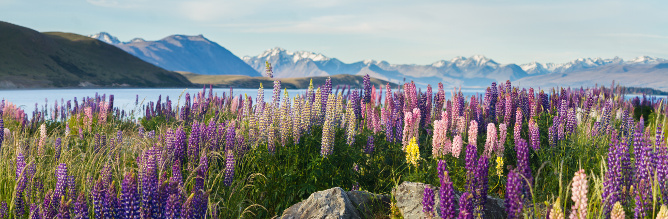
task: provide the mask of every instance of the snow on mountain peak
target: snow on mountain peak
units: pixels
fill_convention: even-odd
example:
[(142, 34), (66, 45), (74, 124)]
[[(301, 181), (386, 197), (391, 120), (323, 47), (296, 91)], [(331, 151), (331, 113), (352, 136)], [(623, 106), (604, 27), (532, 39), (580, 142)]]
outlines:
[(90, 35), (87, 36), (91, 38), (97, 39), (104, 42), (112, 45), (122, 43), (118, 40), (119, 39), (115, 37), (106, 32), (101, 32), (96, 34)]
[(430, 65), (433, 67), (439, 68), (447, 65), (447, 61), (443, 60), (441, 60), (436, 62), (435, 62)]
[(306, 51), (298, 51), (292, 52), (279, 47), (277, 47), (267, 50), (258, 56), (256, 57), (266, 59), (270, 57), (277, 57), (277, 56), (292, 60), (292, 62), (296, 62), (300, 60), (324, 61), (330, 60), (331, 59), (319, 53), (310, 52)]
[(129, 43), (136, 43), (145, 42), (147, 41), (142, 38), (136, 38), (132, 39)]
[(628, 61), (629, 63), (638, 64), (652, 64), (657, 63), (662, 61), (662, 59), (660, 59), (648, 56), (640, 56), (638, 57), (637, 57)]

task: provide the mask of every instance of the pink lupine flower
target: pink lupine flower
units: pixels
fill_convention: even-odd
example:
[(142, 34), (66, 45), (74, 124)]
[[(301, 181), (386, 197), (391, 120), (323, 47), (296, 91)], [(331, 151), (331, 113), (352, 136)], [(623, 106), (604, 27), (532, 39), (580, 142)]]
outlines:
[(98, 124), (102, 125), (106, 124), (107, 118), (108, 103), (106, 103), (103, 101), (99, 103), (99, 108), (100, 110), (98, 116)]
[(514, 129), (514, 139), (516, 143), (521, 137), (522, 119), (523, 118), (522, 111), (520, 108), (517, 108), (516, 113), (516, 119)]
[(451, 152), (448, 150), (446, 150), (445, 145), (447, 130), (446, 126), (445, 121), (441, 120), (436, 120), (434, 123), (433, 143), (432, 144), (432, 156), (437, 157), (439, 157), (445, 155), (445, 154)]
[(485, 146), (484, 155), (488, 157), (491, 157), (491, 153), (495, 150), (498, 139), (496, 127), (493, 123), (489, 123), (487, 127), (487, 132)]
[(86, 107), (85, 109), (84, 107), (85, 117), (83, 118), (84, 120), (84, 124), (87, 130), (90, 132), (92, 128), (91, 125), (92, 125), (93, 117), (92, 108), (90, 107)]
[(588, 184), (585, 173), (584, 169), (580, 169), (575, 175), (573, 179), (572, 188), (572, 194), (571, 198), (576, 203), (572, 206), (572, 210), (570, 216), (571, 219), (583, 219), (587, 218), (587, 200)]
[(43, 148), (45, 144), (47, 136), (47, 132), (45, 124), (41, 124), (39, 129), (40, 131), (40, 137), (38, 145), (38, 153), (40, 157), (43, 155), (45, 149)]
[(466, 120), (464, 116), (459, 116), (457, 119), (457, 133), (459, 134), (463, 134), (466, 129)]
[(507, 132), (507, 127), (505, 123), (503, 123), (499, 125), (499, 137), (498, 142), (496, 145), (495, 151), (498, 157), (499, 156), (503, 156), (504, 149), (504, 145), (506, 140)]
[(462, 138), (460, 134), (457, 134), (454, 138), (452, 142), (452, 145), (451, 152), (454, 157), (459, 157), (460, 154), (462, 149), (463, 143), (463, 142)]
[(475, 120), (471, 120), (470, 122), (468, 134), (468, 143), (473, 145), (476, 146), (477, 146), (478, 124)]

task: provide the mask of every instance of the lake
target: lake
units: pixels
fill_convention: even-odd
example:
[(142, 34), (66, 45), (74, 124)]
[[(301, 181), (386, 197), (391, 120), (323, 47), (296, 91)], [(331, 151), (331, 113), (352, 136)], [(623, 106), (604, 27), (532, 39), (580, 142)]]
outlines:
[[(9, 90), (0, 90), (0, 98), (9, 101), (22, 108), (30, 115), (34, 109), (35, 104), (39, 104), (40, 110), (46, 103), (49, 108), (54, 107), (54, 100), (61, 106), (61, 99), (65, 103), (75, 97), (80, 101), (85, 97), (94, 97), (96, 94), (101, 95), (106, 94), (107, 98), (111, 95), (114, 95), (114, 106), (129, 112), (136, 108), (135, 102), (138, 100), (139, 106), (150, 101), (155, 102), (161, 94), (163, 103), (168, 95), (174, 105), (183, 104), (186, 93), (195, 94), (203, 89), (183, 88), (133, 88), (117, 89), (101, 88), (97, 89), (31, 89)], [(255, 99), (258, 89), (244, 89), (238, 88), (233, 90), (233, 94), (237, 96), (247, 94)], [(222, 96), (224, 92), (229, 97), (230, 88), (213, 88), (214, 95)], [(306, 93), (306, 89), (289, 89), (288, 92), (291, 98), (297, 95)], [(270, 102), (272, 97), (273, 89), (265, 89), (264, 98), (265, 102)], [(485, 94), (481, 91), (465, 90), (462, 93), (467, 96)], [(624, 99), (630, 99), (638, 95), (626, 95)], [(450, 90), (446, 90), (446, 98), (450, 99)], [(665, 96), (659, 96), (659, 98), (665, 98)], [(208, 94), (209, 90), (207, 87), (206, 91)], [(283, 97), (283, 93), (281, 93), (281, 98)]]

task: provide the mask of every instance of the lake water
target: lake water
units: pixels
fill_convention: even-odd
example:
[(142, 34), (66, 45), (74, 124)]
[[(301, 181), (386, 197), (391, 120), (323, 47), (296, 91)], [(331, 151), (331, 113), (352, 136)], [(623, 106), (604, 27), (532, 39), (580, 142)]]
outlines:
[[(203, 89), (181, 88), (133, 88), (131, 89), (42, 89), (0, 90), (0, 98), (9, 101), (22, 108), (29, 114), (35, 109), (35, 104), (38, 104), (40, 109), (46, 104), (50, 108), (54, 106), (54, 100), (61, 106), (61, 99), (65, 102), (72, 100), (76, 97), (80, 102), (84, 97), (93, 97), (97, 94), (101, 96), (106, 93), (107, 99), (110, 95), (114, 95), (114, 106), (129, 112), (136, 108), (135, 102), (138, 100), (140, 106), (144, 103), (151, 101), (155, 102), (161, 94), (163, 103), (168, 95), (174, 105), (183, 104), (186, 93), (195, 94)], [(248, 95), (256, 99), (258, 89), (233, 89), (234, 96), (243, 95)], [(230, 93), (230, 88), (213, 88), (214, 95), (222, 96), (224, 92), (227, 97)], [(297, 95), (306, 93), (306, 89), (290, 89), (288, 92), (291, 98)], [(468, 90), (462, 91), (468, 98), (472, 95), (483, 95), (484, 93), (480, 91)], [(273, 89), (265, 89), (264, 98), (266, 102), (270, 102), (272, 97)], [(638, 95), (626, 95), (625, 98), (629, 99)], [(451, 98), (449, 89), (446, 93), (446, 98)], [(657, 96), (660, 98), (665, 98), (665, 96)], [(207, 87), (206, 91), (208, 94), (209, 90)], [(281, 99), (284, 94), (281, 93)]]

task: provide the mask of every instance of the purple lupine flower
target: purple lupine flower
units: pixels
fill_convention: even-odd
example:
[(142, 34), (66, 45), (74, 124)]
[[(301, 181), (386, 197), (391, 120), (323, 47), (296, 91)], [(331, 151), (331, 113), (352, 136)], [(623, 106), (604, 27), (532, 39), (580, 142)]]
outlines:
[(76, 180), (75, 176), (71, 175), (67, 177), (67, 191), (68, 197), (73, 199), (77, 195), (76, 184)]
[(2, 201), (1, 203), (0, 201), (0, 218), (5, 218), (3, 217), (9, 216), (8, 207), (7, 202), (6, 201)]
[(35, 203), (31, 205), (30, 209), (29, 218), (32, 219), (40, 219), (42, 218), (39, 206), (37, 203)]
[(234, 124), (232, 123), (228, 128), (226, 134), (226, 145), (225, 150), (235, 150), (234, 144), (235, 142), (235, 137), (236, 133)]
[(477, 179), (475, 178), (476, 172), (477, 150), (475, 146), (471, 144), (468, 144), (466, 151), (465, 164), (466, 172), (467, 191), (473, 192), (475, 189), (476, 181)]
[(181, 217), (184, 218), (198, 218), (197, 215), (198, 211), (197, 210), (197, 205), (195, 197), (195, 193), (199, 191), (191, 193), (191, 194), (186, 200), (183, 204), (181, 211)]
[(371, 100), (371, 91), (372, 89), (370, 83), (370, 77), (367, 73), (363, 78), (363, 85), (364, 91), (363, 89), (364, 95), (363, 100), (365, 104), (370, 102)]
[(529, 121), (529, 131), (530, 145), (533, 150), (536, 151), (540, 149), (540, 141), (539, 128), (534, 119), (532, 117)]
[(77, 199), (74, 205), (74, 219), (87, 219), (89, 218), (88, 209), (87, 203), (85, 197), (83, 193), (82, 193), (80, 194), (79, 194)]
[(83, 129), (81, 126), (79, 129), (79, 137), (80, 139), (84, 139), (84, 136)]
[(533, 176), (532, 178), (531, 168), (529, 165), (529, 149), (525, 139), (521, 139), (516, 143), (517, 161), (517, 170), (519, 174), (528, 180), (529, 184), (527, 184), (525, 180), (521, 181), (523, 185), (523, 194), (526, 200), (531, 200), (529, 190), (529, 188), (533, 182)]
[(506, 209), (507, 215), (508, 218), (515, 219), (522, 218), (522, 211), (523, 207), (522, 192), (523, 182), (522, 184), (523, 179), (515, 169), (509, 171), (507, 179), (506, 190), (504, 205)]
[(61, 138), (57, 138), (55, 142), (55, 158), (56, 162), (59, 160), (61, 152), (61, 148), (62, 148), (61, 146), (62, 142)]
[(179, 184), (183, 183), (182, 182), (181, 166), (181, 162), (178, 160), (176, 161), (175, 161), (172, 167), (172, 178)]
[(168, 218), (180, 218), (181, 214), (181, 206), (182, 208), (181, 198), (179, 194), (171, 194), (167, 200), (165, 207), (165, 217)]
[(142, 218), (150, 218), (157, 217), (162, 210), (159, 208), (160, 200), (158, 200), (158, 189), (159, 183), (156, 174), (157, 167), (156, 164), (156, 156), (158, 152), (157, 149), (151, 149), (144, 154), (143, 178), (141, 176), (142, 189), (142, 193), (141, 214)]
[(374, 138), (371, 134), (367, 139), (367, 143), (364, 151), (365, 151), (366, 154), (372, 154), (374, 150)]
[(0, 108), (0, 149), (2, 145), (2, 144), (4, 141), (5, 136), (4, 135), (4, 122), (2, 118), (3, 114), (2, 112), (2, 108)]
[(26, 165), (25, 159), (23, 154), (19, 152), (17, 156), (16, 165), (16, 173), (15, 180), (18, 181), (21, 176), (22, 173), (24, 173), (24, 168), (25, 170), (27, 163)]
[(94, 211), (95, 217), (103, 218), (105, 214), (108, 210), (105, 203), (104, 202), (106, 195), (106, 190), (103, 179), (99, 178), (95, 184), (95, 185), (92, 191), (92, 196), (94, 208)]
[(140, 126), (138, 129), (138, 135), (140, 138), (144, 138), (145, 130), (143, 126)]
[[(439, 191), (440, 205), (440, 211), (442, 218), (454, 218), (456, 214), (455, 205), (455, 200), (454, 189), (452, 185), (453, 184), (449, 179), (446, 171), (444, 176), (441, 181), (442, 181), (441, 186)], [(440, 165), (440, 160), (439, 163)]]
[(617, 139), (617, 133), (613, 132), (610, 145), (607, 159), (608, 169), (605, 175), (605, 181), (603, 182), (604, 190), (602, 195), (604, 211), (605, 215), (609, 215), (611, 211), (614, 204), (615, 203), (621, 200), (622, 194), (623, 179), (622, 160), (623, 147)]
[(473, 196), (468, 192), (464, 192), (461, 196), (459, 200), (459, 214), (457, 218), (460, 219), (473, 219)]
[[(156, 134), (155, 130), (153, 130), (149, 131), (146, 135), (146, 138), (151, 139), (155, 139), (156, 135)], [(105, 138), (107, 137), (103, 135), (104, 139)]]
[(116, 189), (114, 185), (113, 184), (109, 184), (109, 186), (106, 192), (106, 195), (104, 199), (104, 205), (105, 205), (107, 209), (104, 214), (104, 218), (117, 218), (119, 215), (118, 201)]
[(423, 211), (427, 216), (428, 217), (432, 217), (434, 214), (434, 208), (433, 210), (434, 204), (434, 191), (429, 187), (425, 187), (423, 195), (423, 199), (422, 203), (423, 207)]
[(232, 182), (233, 182), (235, 169), (235, 160), (233, 152), (230, 150), (229, 149), (226, 153), (226, 162), (225, 175), (224, 184), (227, 186), (231, 186)]
[(200, 156), (199, 165), (198, 176), (205, 178), (208, 176), (208, 158), (206, 154), (202, 154), (201, 158)]
[(652, 202), (651, 198), (652, 198), (651, 188), (652, 180), (654, 173), (652, 145), (648, 144), (646, 141), (646, 137), (641, 133), (644, 129), (644, 120), (641, 118), (636, 128), (634, 138), (634, 148), (636, 168), (634, 187), (636, 191), (635, 200), (636, 206), (634, 210), (636, 218), (645, 218), (650, 211), (651, 213)]
[(67, 185), (67, 166), (65, 163), (61, 163), (56, 169), (55, 176), (56, 174), (56, 184), (55, 191), (52, 198), (51, 203), (57, 206), (60, 202), (61, 196), (62, 198), (65, 194), (65, 190)]
[(473, 192), (474, 201), (475, 213), (478, 217), (484, 218), (484, 207), (486, 203), (487, 199), (488, 183), (489, 159), (486, 155), (483, 155), (479, 158), (475, 173), (475, 177), (476, 181), (475, 189)]
[(182, 158), (185, 156), (186, 144), (186, 134), (184, 130), (183, 131), (183, 127), (179, 126), (174, 132), (173, 142), (174, 158), (176, 160), (184, 159)]
[(138, 186), (136, 176), (134, 173), (127, 172), (124, 177), (121, 187), (120, 205), (119, 214), (121, 218), (134, 219), (139, 219), (141, 215), (140, 214), (140, 199), (137, 186)]
[(188, 146), (187, 150), (188, 154), (190, 160), (196, 160), (199, 158), (200, 146), (200, 139), (201, 139), (200, 135), (201, 133), (200, 126), (196, 120), (195, 120), (192, 125), (191, 132), (188, 139)]

